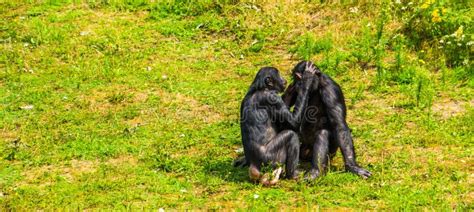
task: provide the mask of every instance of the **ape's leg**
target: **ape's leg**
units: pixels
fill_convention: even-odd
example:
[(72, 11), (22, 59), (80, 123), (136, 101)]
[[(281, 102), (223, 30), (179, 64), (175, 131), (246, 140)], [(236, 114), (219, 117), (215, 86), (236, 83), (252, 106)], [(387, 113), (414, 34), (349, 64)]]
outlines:
[(330, 131), (329, 142), (329, 152), (330, 160), (332, 160), (336, 154), (339, 147), (339, 145), (335, 135), (336, 135), (336, 132), (334, 131)]
[(264, 146), (264, 162), (269, 163), (285, 163), (286, 167), (286, 177), (290, 179), (295, 179), (299, 176), (296, 170), (299, 160), (299, 156), (300, 146), (298, 135), (294, 131), (290, 130), (284, 130), (278, 134)]
[(316, 134), (316, 139), (314, 144), (313, 145), (313, 151), (312, 158), (311, 162), (312, 166), (309, 172), (307, 173), (305, 178), (311, 180), (316, 178), (325, 172), (328, 164), (329, 154), (329, 131), (324, 129), (319, 131)]
[(346, 170), (352, 172), (366, 178), (372, 174), (359, 166), (356, 162), (356, 158), (354, 150), (354, 147), (350, 130), (346, 122), (346, 109), (344, 101), (344, 97), (340, 88), (337, 84), (328, 77), (323, 74), (320, 79), (322, 85), (320, 90), (323, 102), (327, 112), (329, 119), (331, 128), (334, 132), (338, 145), (341, 149), (342, 154), (344, 159), (345, 165)]
[[(306, 161), (311, 161), (312, 155), (312, 145), (301, 145), (299, 153), (300, 159)], [(234, 160), (232, 164), (234, 167), (238, 167), (240, 168), (245, 167), (250, 165), (249, 160), (244, 156), (240, 156)], [(287, 153), (283, 152), (279, 154), (285, 154)], [(279, 156), (280, 158), (284, 156)]]
[(313, 145), (303, 144), (302, 144), (300, 148), (300, 160), (307, 162), (310, 162), (312, 158), (312, 151)]
[(342, 128), (336, 129), (336, 135), (335, 135), (342, 152), (345, 164), (345, 168), (349, 171), (358, 175), (364, 178), (367, 178), (371, 176), (370, 172), (362, 168), (358, 165), (356, 161), (356, 157), (351, 133), (348, 127), (346, 127)]

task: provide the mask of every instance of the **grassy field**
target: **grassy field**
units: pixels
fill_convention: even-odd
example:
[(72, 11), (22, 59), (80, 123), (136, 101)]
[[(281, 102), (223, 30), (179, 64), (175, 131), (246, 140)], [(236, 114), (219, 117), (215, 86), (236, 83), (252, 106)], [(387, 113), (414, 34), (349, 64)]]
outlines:
[[(198, 0), (191, 3), (176, 1), (174, 5), (166, 1), (144, 2), (89, 1), (85, 3), (54, 1), (0, 1), (0, 209), (97, 208), (213, 209), (228, 208), (257, 209), (279, 208), (445, 209), (474, 210), (474, 95), (472, 3), (433, 2), (409, 3), (405, 1), (380, 4), (364, 3), (320, 3), (308, 1), (276, 1), (272, 3)], [(353, 131), (358, 161), (373, 173), (373, 177), (365, 180), (344, 171), (340, 152), (335, 158), (327, 175), (312, 182), (283, 181), (275, 187), (267, 188), (249, 182), (247, 169), (232, 168), (231, 164), (241, 148), (239, 117), (240, 102), (259, 68), (265, 66), (276, 66), (288, 81), (291, 68), (303, 58), (313, 60), (342, 86), (348, 107), (348, 122)]]

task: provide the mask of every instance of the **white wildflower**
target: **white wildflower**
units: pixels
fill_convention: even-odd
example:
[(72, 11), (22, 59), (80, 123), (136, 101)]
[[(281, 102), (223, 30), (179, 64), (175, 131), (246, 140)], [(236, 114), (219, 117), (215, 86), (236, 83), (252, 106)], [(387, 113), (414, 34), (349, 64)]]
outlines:
[(259, 197), (259, 195), (258, 194), (254, 194), (254, 197), (253, 195), (254, 199), (258, 199)]
[(465, 45), (470, 46), (474, 44), (474, 41), (470, 41)]
[(146, 69), (147, 71), (151, 71), (153, 69), (149, 66), (147, 66)]
[(349, 9), (351, 13), (358, 13), (358, 8), (356, 7), (352, 7)]
[(444, 43), (444, 40), (440, 40), (439, 43)]
[(159, 212), (164, 212), (165, 210), (163, 208), (159, 208), (158, 211)]
[(395, 0), (396, 5), (397, 4), (401, 4), (401, 1), (399, 0)]
[(32, 105), (23, 105), (25, 106), (21, 106), (20, 109), (25, 110), (31, 110), (35, 107)]
[(88, 31), (81, 31), (80, 34), (81, 36), (85, 36), (91, 33)]
[(164, 80), (166, 80), (168, 78), (167, 75), (162, 75), (161, 79), (162, 78)]

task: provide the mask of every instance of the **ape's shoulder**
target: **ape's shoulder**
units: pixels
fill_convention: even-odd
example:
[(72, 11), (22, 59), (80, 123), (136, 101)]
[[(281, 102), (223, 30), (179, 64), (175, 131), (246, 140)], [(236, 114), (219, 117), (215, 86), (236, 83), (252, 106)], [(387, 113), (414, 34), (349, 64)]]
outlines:
[(266, 105), (264, 106), (278, 105), (283, 104), (282, 98), (281, 97), (278, 93), (277, 91), (271, 90), (260, 90), (252, 93), (248, 93), (245, 97), (242, 102), (242, 106), (240, 107), (244, 107), (247, 105)]
[(340, 85), (328, 75), (323, 73), (322, 73), (320, 77), (320, 86), (323, 87), (328, 87), (328, 86), (332, 87), (332, 88), (337, 90), (341, 90)]

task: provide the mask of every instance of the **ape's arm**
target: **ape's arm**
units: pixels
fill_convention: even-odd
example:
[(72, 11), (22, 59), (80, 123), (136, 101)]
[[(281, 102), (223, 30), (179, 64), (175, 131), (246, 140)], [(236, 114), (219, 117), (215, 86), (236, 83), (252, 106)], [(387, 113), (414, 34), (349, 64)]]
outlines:
[(299, 91), (294, 90), (297, 94), (297, 98), (296, 96), (294, 111), (290, 113), (289, 107), (285, 103), (282, 98), (275, 93), (272, 94), (276, 96), (269, 96), (274, 100), (273, 104), (274, 106), (274, 110), (271, 110), (271, 118), (279, 123), (283, 123), (285, 127), (293, 130), (298, 131), (302, 120), (302, 116), (304, 111), (304, 107), (306, 107), (308, 100), (308, 92), (314, 78), (312, 77), (313, 75), (309, 72), (305, 72), (302, 81), (302, 86), (297, 87), (301, 90)]
[(296, 83), (295, 82), (291, 83), (285, 91), (283, 95), (282, 94), (282, 98), (284, 102), (287, 106), (289, 108), (290, 108), (295, 104), (297, 95), (296, 88), (298, 87), (294, 84)]

